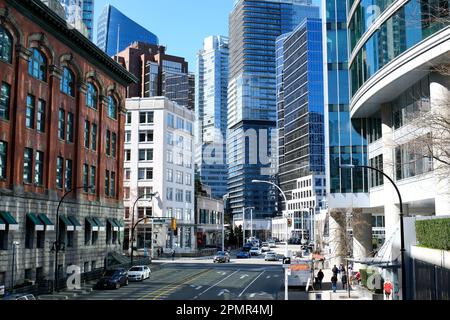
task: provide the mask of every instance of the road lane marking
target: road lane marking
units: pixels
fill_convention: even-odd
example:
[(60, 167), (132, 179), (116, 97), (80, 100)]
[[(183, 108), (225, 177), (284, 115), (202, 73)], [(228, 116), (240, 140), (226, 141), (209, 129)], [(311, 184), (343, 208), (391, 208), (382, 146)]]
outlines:
[[(201, 286), (196, 287), (195, 291), (196, 290), (199, 290), (204, 287), (200, 285)], [(195, 285), (194, 286), (195, 288)]]
[(221, 296), (226, 293), (230, 293), (230, 291), (226, 289), (222, 290), (218, 295), (219, 296)]
[(266, 272), (264, 271), (258, 275), (243, 291), (237, 296), (240, 297), (241, 297), (248, 288), (263, 274)]
[(245, 274), (240, 277), (241, 280), (247, 277), (249, 277), (249, 275), (247, 274)]
[(237, 273), (241, 270), (236, 270), (236, 271), (232, 273), (223, 279), (211, 286), (207, 289), (200, 293), (198, 296), (201, 296), (202, 295), (211, 289), (224, 281), (236, 273)]
[(270, 279), (271, 277), (272, 276), (267, 276), (266, 279)]

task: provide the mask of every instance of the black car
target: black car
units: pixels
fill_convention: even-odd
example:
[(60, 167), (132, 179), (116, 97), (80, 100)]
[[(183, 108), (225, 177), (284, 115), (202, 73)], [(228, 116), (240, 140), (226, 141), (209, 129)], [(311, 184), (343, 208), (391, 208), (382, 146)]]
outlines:
[(124, 269), (117, 269), (113, 270), (106, 270), (101, 279), (97, 282), (96, 287), (98, 289), (110, 289), (108, 288), (118, 289), (122, 286), (124, 286), (128, 285), (128, 278), (127, 271)]

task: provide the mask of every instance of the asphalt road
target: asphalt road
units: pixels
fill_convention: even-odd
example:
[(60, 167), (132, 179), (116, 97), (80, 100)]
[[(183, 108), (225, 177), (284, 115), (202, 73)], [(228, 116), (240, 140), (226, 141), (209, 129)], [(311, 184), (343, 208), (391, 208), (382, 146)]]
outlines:
[(195, 261), (184, 260), (163, 263), (160, 269), (152, 272), (150, 279), (140, 282), (132, 282), (128, 285), (117, 290), (95, 290), (89, 294), (79, 296), (74, 299), (83, 300), (274, 300), (279, 298), (279, 293), (283, 290), (284, 276), (281, 262), (269, 263), (260, 258), (240, 260), (233, 259), (231, 263), (221, 264), (213, 264), (210, 259)]

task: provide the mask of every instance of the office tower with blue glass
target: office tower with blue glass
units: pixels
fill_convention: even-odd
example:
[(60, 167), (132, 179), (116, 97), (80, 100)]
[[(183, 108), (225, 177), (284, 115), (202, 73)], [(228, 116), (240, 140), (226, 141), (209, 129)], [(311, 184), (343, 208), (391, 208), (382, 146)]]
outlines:
[(278, 135), (278, 160), (279, 166), (278, 179), (280, 187), (285, 193), (288, 200), (287, 209), (294, 214), (294, 229), (289, 237), (298, 238), (312, 236), (312, 218), (320, 209), (325, 196), (325, 166), (323, 76), (322, 29), (321, 19), (306, 18), (290, 33), (280, 36), (277, 40), (277, 95), (278, 117), (277, 121)]
[(135, 42), (142, 42), (154, 45), (158, 45), (159, 40), (157, 36), (126, 16), (112, 5), (106, 5), (104, 8), (99, 18), (97, 32), (97, 46), (104, 51), (110, 56), (113, 56), (122, 51)]
[(89, 38), (92, 42), (93, 38), (93, 31), (94, 9), (94, 0), (58, 0), (64, 8), (66, 13), (66, 19), (69, 23), (73, 25)]
[(270, 218), (278, 213), (278, 191), (269, 185), (262, 183), (252, 183), (254, 179), (276, 182), (276, 75), (275, 46), (276, 38), (282, 34), (290, 32), (301, 22), (310, 7), (310, 2), (297, 0), (273, 1), (259, 1), (239, 0), (235, 4), (229, 18), (230, 54), (230, 64), (228, 91), (228, 129), (227, 142), (228, 168), (228, 188), (231, 212), (233, 215), (242, 214), (244, 208), (253, 207), (253, 219), (260, 219)]
[(205, 39), (203, 49), (198, 52), (197, 59), (197, 70), (195, 107), (196, 117), (196, 164), (197, 172), (203, 184), (207, 185), (211, 188), (211, 192), (214, 197), (222, 198), (227, 192), (227, 168), (226, 145), (227, 117), (227, 98), (229, 43), (228, 38), (223, 36), (210, 36)]
[[(324, 88), (325, 118), (326, 172), (327, 180), (327, 200), (329, 212), (330, 249), (334, 256), (333, 263), (342, 263), (352, 250), (355, 258), (365, 257), (373, 250), (371, 234), (372, 215), (363, 210), (368, 207), (368, 180), (367, 171), (360, 168), (349, 169), (341, 166), (346, 165), (367, 165), (367, 143), (363, 134), (366, 130), (366, 123), (360, 119), (350, 119), (349, 100), (349, 83), (346, 11), (346, 0), (322, 0), (322, 20), (324, 39), (323, 43), (324, 59)], [(347, 224), (350, 223), (349, 218), (351, 216), (353, 231), (353, 241), (349, 243), (347, 233)]]

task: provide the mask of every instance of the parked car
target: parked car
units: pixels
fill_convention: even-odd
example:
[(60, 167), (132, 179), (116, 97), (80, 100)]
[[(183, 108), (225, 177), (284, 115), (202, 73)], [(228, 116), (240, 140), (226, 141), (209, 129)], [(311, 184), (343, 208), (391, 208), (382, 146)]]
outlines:
[(150, 278), (151, 271), (149, 267), (147, 266), (134, 266), (128, 270), (128, 277), (129, 281), (142, 281), (146, 279)]
[(243, 250), (241, 251), (245, 251), (249, 252), (253, 246), (252, 245), (251, 243), (247, 243), (243, 246)]
[(224, 262), (222, 263), (230, 262), (230, 258), (228, 252), (220, 251), (214, 256), (213, 261), (214, 263), (218, 262), (219, 263)]
[(269, 251), (271, 250), (270, 246), (268, 242), (263, 242), (262, 245), (261, 249), (263, 253), (264, 252)]
[(258, 256), (262, 254), (261, 249), (257, 247), (252, 247), (250, 250), (250, 254), (253, 255), (254, 255)]
[(8, 295), (4, 297), (4, 300), (36, 300), (35, 296), (32, 294), (15, 294), (13, 295)]
[(275, 248), (276, 246), (276, 244), (274, 240), (270, 240), (268, 243), (270, 248)]
[(251, 256), (251, 254), (247, 251), (241, 251), (237, 254), (237, 258), (239, 259), (243, 259), (250, 258)]
[(278, 261), (279, 259), (279, 255), (274, 252), (267, 252), (265, 255), (265, 261)]
[(96, 287), (98, 289), (106, 289), (110, 288), (117, 289), (124, 285), (124, 286), (128, 285), (128, 278), (127, 271), (124, 269), (117, 269), (113, 270), (107, 270), (103, 275), (101, 279), (97, 282)]

